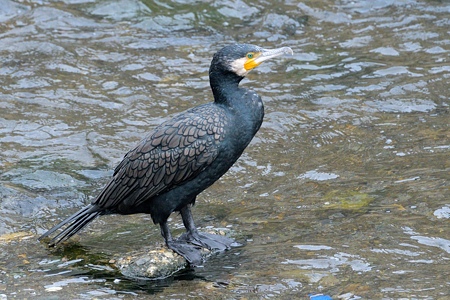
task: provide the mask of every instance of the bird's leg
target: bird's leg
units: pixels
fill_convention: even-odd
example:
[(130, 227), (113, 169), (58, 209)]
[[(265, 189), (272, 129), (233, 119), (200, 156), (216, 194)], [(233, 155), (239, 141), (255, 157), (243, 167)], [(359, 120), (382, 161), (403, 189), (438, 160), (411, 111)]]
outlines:
[(200, 251), (200, 247), (195, 245), (189, 244), (182, 240), (173, 240), (170, 230), (167, 223), (168, 222), (160, 223), (161, 233), (165, 240), (167, 247), (185, 258), (188, 262), (190, 264), (194, 266), (198, 266), (202, 264), (202, 256)]
[(206, 248), (210, 250), (217, 250), (222, 251), (230, 249), (231, 244), (234, 243), (234, 240), (220, 235), (199, 232), (195, 226), (193, 218), (189, 204), (180, 210), (182, 218), (186, 231), (178, 240), (184, 240), (190, 243)]
[(165, 222), (160, 224), (161, 234), (165, 240), (166, 244), (169, 242), (171, 242), (173, 240), (172, 237), (170, 230), (168, 226), (167, 222)]
[(195, 225), (190, 207), (190, 205), (187, 205), (183, 208), (182, 208), (180, 212), (182, 217), (183, 223), (186, 229), (188, 236), (194, 235), (198, 234), (198, 231)]

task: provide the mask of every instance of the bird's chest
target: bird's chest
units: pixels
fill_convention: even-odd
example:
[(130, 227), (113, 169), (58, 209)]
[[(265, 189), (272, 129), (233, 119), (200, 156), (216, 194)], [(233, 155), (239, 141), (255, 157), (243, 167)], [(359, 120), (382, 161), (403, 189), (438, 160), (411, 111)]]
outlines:
[(231, 121), (224, 132), (226, 133), (223, 145), (223, 150), (234, 154), (235, 155), (240, 155), (248, 145), (251, 141), (259, 129), (262, 123), (264, 113), (263, 108), (262, 106), (257, 109), (250, 110), (242, 114), (242, 110), (234, 114), (230, 117)]
[(233, 114), (234, 122), (236, 128), (234, 132), (238, 133), (238, 138), (243, 139), (247, 139), (249, 143), (250, 141), (259, 129), (262, 123), (264, 115), (264, 107), (260, 97), (253, 93), (251, 93), (242, 99), (246, 100), (232, 110)]

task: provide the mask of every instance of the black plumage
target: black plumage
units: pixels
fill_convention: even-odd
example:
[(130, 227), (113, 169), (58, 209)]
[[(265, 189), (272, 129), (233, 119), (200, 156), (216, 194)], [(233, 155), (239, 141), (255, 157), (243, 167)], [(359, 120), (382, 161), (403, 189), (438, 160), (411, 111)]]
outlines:
[[(224, 48), (215, 54), (210, 67), (210, 83), (215, 101), (192, 108), (159, 125), (133, 149), (126, 154), (121, 162), (116, 168), (112, 179), (93, 202), (42, 235), (40, 239), (51, 234), (61, 227), (67, 226), (51, 240), (49, 245), (54, 245), (71, 237), (99, 215), (145, 213), (150, 214), (155, 224), (159, 224), (167, 246), (184, 257), (193, 265), (201, 262), (199, 247), (222, 250), (228, 249), (233, 240), (224, 237), (198, 232), (194, 224), (190, 208), (195, 201), (197, 195), (216, 181), (227, 171), (240, 156), (260, 127), (263, 120), (264, 110), (261, 98), (254, 92), (238, 87), (239, 83), (249, 71), (268, 59), (287, 53), (292, 53), (291, 49), (286, 47), (273, 50), (266, 50), (256, 46), (244, 44), (235, 44)], [(187, 232), (176, 240), (172, 239), (167, 223), (168, 218), (173, 211), (180, 212)]]

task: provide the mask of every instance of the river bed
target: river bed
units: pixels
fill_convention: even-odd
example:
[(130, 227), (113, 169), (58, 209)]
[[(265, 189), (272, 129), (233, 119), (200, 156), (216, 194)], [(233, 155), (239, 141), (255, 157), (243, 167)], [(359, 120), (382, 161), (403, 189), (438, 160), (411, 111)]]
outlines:
[[(131, 1), (109, 0), (20, 1), (0, 0), (0, 299), (308, 299), (310, 295), (323, 293), (335, 299), (449, 299), (450, 295), (450, 153), (449, 99), (450, 3), (446, 1), (244, 1)], [(144, 246), (162, 247), (159, 230), (147, 215), (101, 217), (63, 247), (49, 250), (36, 237), (95, 198), (122, 157), (148, 131), (177, 112), (212, 100), (207, 73), (213, 53), (233, 42), (250, 43), (269, 48), (290, 46), (295, 55), (271, 61), (253, 70), (241, 84), (258, 92), (264, 100), (266, 113), (264, 124), (242, 157), (223, 178), (199, 196), (193, 211), (199, 227), (229, 228), (243, 246), (209, 258), (204, 267), (183, 270), (164, 280), (131, 280), (114, 269), (114, 259)], [(183, 232), (181, 218), (173, 214), (170, 223), (176, 234)]]

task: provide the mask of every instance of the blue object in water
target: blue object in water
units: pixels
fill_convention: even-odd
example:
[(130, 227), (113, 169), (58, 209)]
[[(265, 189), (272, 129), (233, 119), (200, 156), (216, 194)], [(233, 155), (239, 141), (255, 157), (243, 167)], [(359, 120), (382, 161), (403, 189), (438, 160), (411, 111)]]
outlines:
[(314, 294), (309, 294), (310, 300), (334, 300), (330, 297), (332, 296), (322, 294), (318, 294), (312, 295)]

